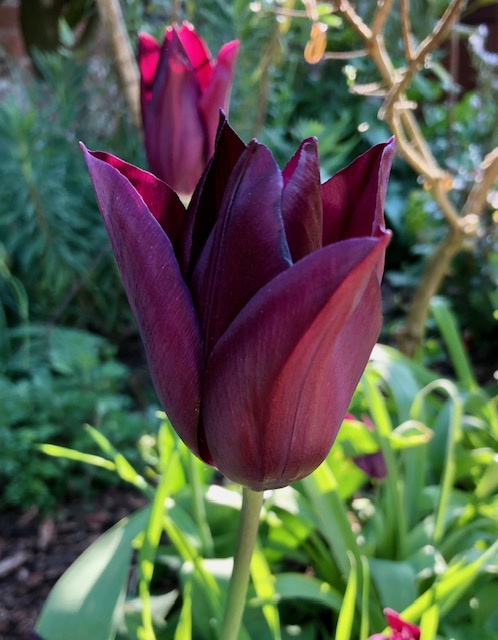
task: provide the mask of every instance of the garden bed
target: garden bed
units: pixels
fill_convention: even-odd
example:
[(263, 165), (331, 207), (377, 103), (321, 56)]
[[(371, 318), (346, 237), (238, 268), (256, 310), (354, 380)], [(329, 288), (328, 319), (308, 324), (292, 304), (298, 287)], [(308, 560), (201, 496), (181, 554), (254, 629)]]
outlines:
[(16, 511), (0, 515), (0, 637), (4, 640), (15, 640), (28, 637), (31, 630), (52, 587), (61, 575), (82, 552), (100, 535), (115, 523), (144, 504), (145, 500), (141, 495), (128, 489), (108, 488), (96, 499), (89, 501), (75, 501), (64, 505), (51, 517), (43, 517), (34, 508), (22, 513)]

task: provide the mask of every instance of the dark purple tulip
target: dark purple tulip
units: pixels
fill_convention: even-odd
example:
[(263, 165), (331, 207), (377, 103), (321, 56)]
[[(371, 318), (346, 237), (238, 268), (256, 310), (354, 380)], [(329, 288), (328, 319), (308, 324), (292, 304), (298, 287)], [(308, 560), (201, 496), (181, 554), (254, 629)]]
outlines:
[(191, 195), (213, 153), (220, 109), (228, 112), (230, 93), (239, 44), (238, 40), (229, 42), (220, 49), (217, 59), (213, 62), (205, 44), (190, 24), (184, 23), (181, 27), (171, 26), (167, 28), (162, 47), (148, 34), (139, 34), (138, 59), (141, 77), (141, 106), (146, 153), (149, 166), (156, 175), (171, 186), (179, 194)]
[[(378, 451), (373, 453), (353, 457), (352, 460), (359, 468), (372, 478), (380, 480), (385, 478), (387, 474), (387, 470), (385, 460), (382, 451)], [(362, 415), (361, 420), (366, 427), (372, 432), (375, 428), (375, 427), (371, 420), (366, 415)], [(357, 419), (352, 415), (347, 413), (346, 418), (347, 419), (355, 421)]]
[(175, 193), (156, 177), (105, 153), (85, 151), (88, 167), (128, 297), (142, 335), (157, 393), (176, 431), (192, 451), (233, 480), (255, 490), (282, 487), (313, 472), (331, 448), (351, 398), (380, 331), (382, 321), (380, 287), (386, 249), (391, 234), (384, 229), (383, 205), (395, 141), (375, 146), (321, 186), (316, 140), (306, 139), (282, 172), (268, 149), (254, 140), (246, 146), (222, 119), (214, 155), (195, 192), (187, 211)]
[(391, 634), (387, 637), (381, 633), (370, 636), (368, 640), (420, 640), (420, 629), (415, 625), (401, 619), (398, 613), (391, 609), (387, 608), (383, 610), (387, 623), (391, 628)]

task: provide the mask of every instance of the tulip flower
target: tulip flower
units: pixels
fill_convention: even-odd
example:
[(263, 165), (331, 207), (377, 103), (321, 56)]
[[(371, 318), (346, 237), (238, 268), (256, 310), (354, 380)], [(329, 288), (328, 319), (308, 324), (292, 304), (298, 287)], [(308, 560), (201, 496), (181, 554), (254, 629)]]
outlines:
[(195, 454), (233, 480), (255, 491), (281, 487), (309, 474), (324, 460), (333, 443), (380, 330), (382, 321), (380, 285), (390, 233), (384, 228), (383, 205), (395, 141), (375, 146), (321, 186), (316, 139), (305, 139), (282, 172), (267, 147), (253, 140), (246, 147), (222, 118), (215, 153), (186, 210), (170, 187), (154, 176), (106, 153), (84, 151), (98, 203), (113, 247), (124, 285), (141, 333), (158, 396), (179, 436)]
[[(385, 478), (387, 474), (387, 470), (385, 460), (382, 451), (378, 451), (373, 453), (352, 457), (353, 462), (363, 471), (372, 478), (380, 480)], [(368, 416), (362, 414), (362, 421), (369, 431), (373, 431), (375, 427), (373, 423)], [(346, 419), (355, 421), (356, 419), (352, 414), (346, 414)]]
[(370, 636), (368, 640), (420, 640), (420, 630), (418, 626), (402, 620), (397, 612), (391, 609), (387, 608), (383, 610), (387, 623), (391, 629), (391, 633), (388, 637), (382, 634), (375, 634)]
[(166, 29), (164, 41), (161, 47), (149, 34), (139, 34), (138, 57), (141, 79), (141, 105), (146, 154), (150, 169), (178, 193), (190, 196), (213, 153), (220, 108), (228, 113), (230, 92), (239, 45), (238, 41), (230, 41), (220, 49), (217, 59), (212, 61), (208, 48), (189, 23), (184, 23), (181, 27), (171, 26)]

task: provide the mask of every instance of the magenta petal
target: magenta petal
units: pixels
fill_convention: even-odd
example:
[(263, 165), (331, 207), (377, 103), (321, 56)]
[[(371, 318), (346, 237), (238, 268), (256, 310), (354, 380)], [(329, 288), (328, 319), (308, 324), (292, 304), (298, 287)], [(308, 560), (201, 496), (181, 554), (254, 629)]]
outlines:
[(220, 49), (211, 78), (199, 100), (199, 108), (204, 120), (206, 131), (206, 138), (208, 145), (206, 152), (209, 158), (214, 151), (214, 143), (218, 126), (219, 114), (220, 108), (227, 114), (229, 110), (230, 95), (235, 69), (239, 46), (239, 41), (232, 41), (227, 43)]
[(191, 450), (198, 454), (197, 431), (199, 417), (201, 384), (201, 372), (203, 368), (203, 346), (202, 337), (190, 294), (183, 280), (170, 241), (130, 181), (115, 168), (84, 148), (83, 149), (101, 213), (109, 235), (126, 292), (144, 342), (153, 381), (160, 400), (177, 432)]
[(374, 453), (357, 456), (352, 459), (355, 464), (371, 478), (375, 478), (380, 480), (385, 478), (387, 474), (387, 470), (385, 460), (382, 452), (379, 451)]
[(180, 40), (195, 72), (202, 92), (205, 91), (213, 75), (213, 65), (209, 51), (204, 41), (199, 36), (192, 25), (185, 21), (182, 26), (177, 32)]
[(164, 230), (173, 245), (174, 245), (180, 231), (186, 220), (186, 209), (176, 194), (168, 185), (157, 178), (152, 174), (126, 162), (111, 154), (103, 152), (92, 152), (93, 157), (103, 161), (117, 169), (122, 175), (126, 177), (143, 199), (145, 204)]
[(224, 194), (219, 216), (196, 265), (189, 285), (197, 307), (205, 340), (206, 354), (210, 352), (216, 342), (239, 312), (254, 295), (272, 279), (291, 265), (290, 258), (285, 238), (280, 206), (281, 202), (282, 179), (280, 171), (268, 149), (262, 145), (252, 142), (241, 156), (231, 175)]
[(402, 638), (408, 640), (419, 640), (420, 636), (420, 631), (419, 627), (403, 620), (395, 610), (389, 608), (384, 609), (384, 613), (387, 622), (393, 631), (402, 633)]
[(339, 172), (322, 185), (323, 209), (323, 245), (331, 244), (340, 240), (355, 237), (377, 235), (384, 230), (384, 203), (387, 184), (395, 146), (393, 137), (387, 143), (376, 145), (351, 163), (348, 167)]
[(313, 137), (302, 142), (297, 152), (287, 165), (283, 172), (284, 188), (282, 202), (282, 212), (285, 228), (285, 232), (292, 258), (294, 262), (315, 251), (322, 247), (322, 237), (323, 221), (321, 187), (317, 143)]
[(151, 99), (154, 78), (159, 60), (160, 52), (160, 47), (153, 37), (145, 33), (141, 33), (138, 37), (138, 63), (140, 71), (141, 81), (141, 99), (142, 115), (145, 111), (146, 105)]
[(282, 273), (256, 294), (217, 343), (207, 363), (203, 399), (204, 431), (210, 452), (218, 468), (231, 479), (255, 490), (282, 487), (312, 472), (325, 457), (333, 443), (353, 393), (379, 333), (381, 324), (379, 281), (372, 274), (378, 260), (382, 258), (390, 235), (386, 234), (381, 238), (352, 239), (317, 251)]

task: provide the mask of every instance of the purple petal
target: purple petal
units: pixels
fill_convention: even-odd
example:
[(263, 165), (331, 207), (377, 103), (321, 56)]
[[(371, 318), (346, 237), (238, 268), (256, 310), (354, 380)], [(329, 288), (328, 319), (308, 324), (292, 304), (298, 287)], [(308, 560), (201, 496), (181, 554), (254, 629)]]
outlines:
[(218, 126), (220, 108), (228, 115), (229, 109), (230, 95), (235, 69), (239, 46), (239, 41), (232, 41), (227, 43), (220, 49), (211, 78), (204, 90), (204, 92), (199, 101), (199, 108), (204, 120), (206, 131), (206, 135), (208, 146), (206, 152), (209, 158), (214, 151), (216, 134)]
[(126, 292), (144, 342), (153, 381), (160, 400), (179, 435), (191, 450), (198, 454), (197, 429), (199, 417), (201, 382), (201, 372), (203, 368), (203, 343), (198, 321), (189, 292), (183, 280), (170, 241), (130, 181), (115, 168), (84, 148), (83, 149), (101, 213), (109, 235)]
[(384, 457), (381, 451), (354, 457), (352, 459), (355, 464), (371, 478), (375, 478), (380, 480), (385, 478), (387, 474), (387, 470)]
[(283, 171), (284, 187), (282, 202), (282, 211), (285, 227), (285, 232), (292, 258), (294, 262), (322, 247), (322, 233), (323, 225), (322, 202), (318, 153), (316, 139), (310, 138), (302, 142), (297, 152), (287, 165)]
[(172, 39), (165, 38), (154, 79), (151, 98), (147, 104), (143, 116), (145, 144), (148, 162), (153, 173), (171, 186), (178, 193), (191, 195), (208, 161), (205, 146), (205, 135), (204, 126), (198, 108), (198, 102), (201, 92), (195, 72), (175, 31), (168, 32)]
[(152, 96), (152, 91), (154, 79), (159, 59), (161, 49), (155, 39), (147, 33), (140, 33), (138, 37), (138, 63), (140, 71), (141, 87), (141, 100), (142, 116), (144, 115), (146, 107)]
[(129, 181), (144, 200), (145, 204), (164, 230), (173, 245), (174, 245), (181, 229), (186, 221), (186, 210), (175, 192), (165, 183), (157, 178), (152, 174), (126, 162), (110, 154), (103, 152), (92, 152), (93, 157), (103, 161), (117, 169)]
[(205, 340), (206, 355), (210, 352), (216, 342), (239, 312), (254, 295), (271, 280), (291, 265), (290, 257), (285, 239), (280, 207), (281, 203), (282, 181), (281, 173), (270, 152), (265, 146), (252, 142), (241, 156), (231, 175), (224, 194), (218, 218), (197, 263), (191, 279), (190, 286), (198, 311)]
[(202, 92), (204, 92), (211, 80), (213, 73), (213, 65), (208, 47), (196, 32), (193, 26), (189, 22), (184, 22), (181, 27), (177, 32), (179, 38), (189, 59), (194, 70)]
[(335, 175), (322, 186), (323, 208), (323, 246), (331, 244), (340, 240), (354, 237), (378, 235), (384, 230), (384, 203), (387, 184), (395, 146), (394, 137), (386, 143), (377, 145), (356, 159), (347, 167)]
[(225, 115), (222, 111), (219, 115), (219, 125), (215, 143), (216, 149), (194, 192), (188, 208), (188, 220), (182, 240), (182, 267), (185, 271), (191, 273), (204, 246), (213, 228), (219, 213), (225, 189), (231, 174), (240, 157), (246, 148), (244, 144), (227, 122)]
[(320, 250), (308, 256), (273, 280), (252, 299), (218, 342), (207, 363), (203, 401), (204, 429), (209, 449), (218, 468), (231, 479), (256, 490), (282, 487), (312, 472), (325, 457), (333, 443), (351, 398), (380, 330), (381, 319), (379, 282), (371, 273), (383, 256), (389, 235), (378, 238), (352, 239)]

